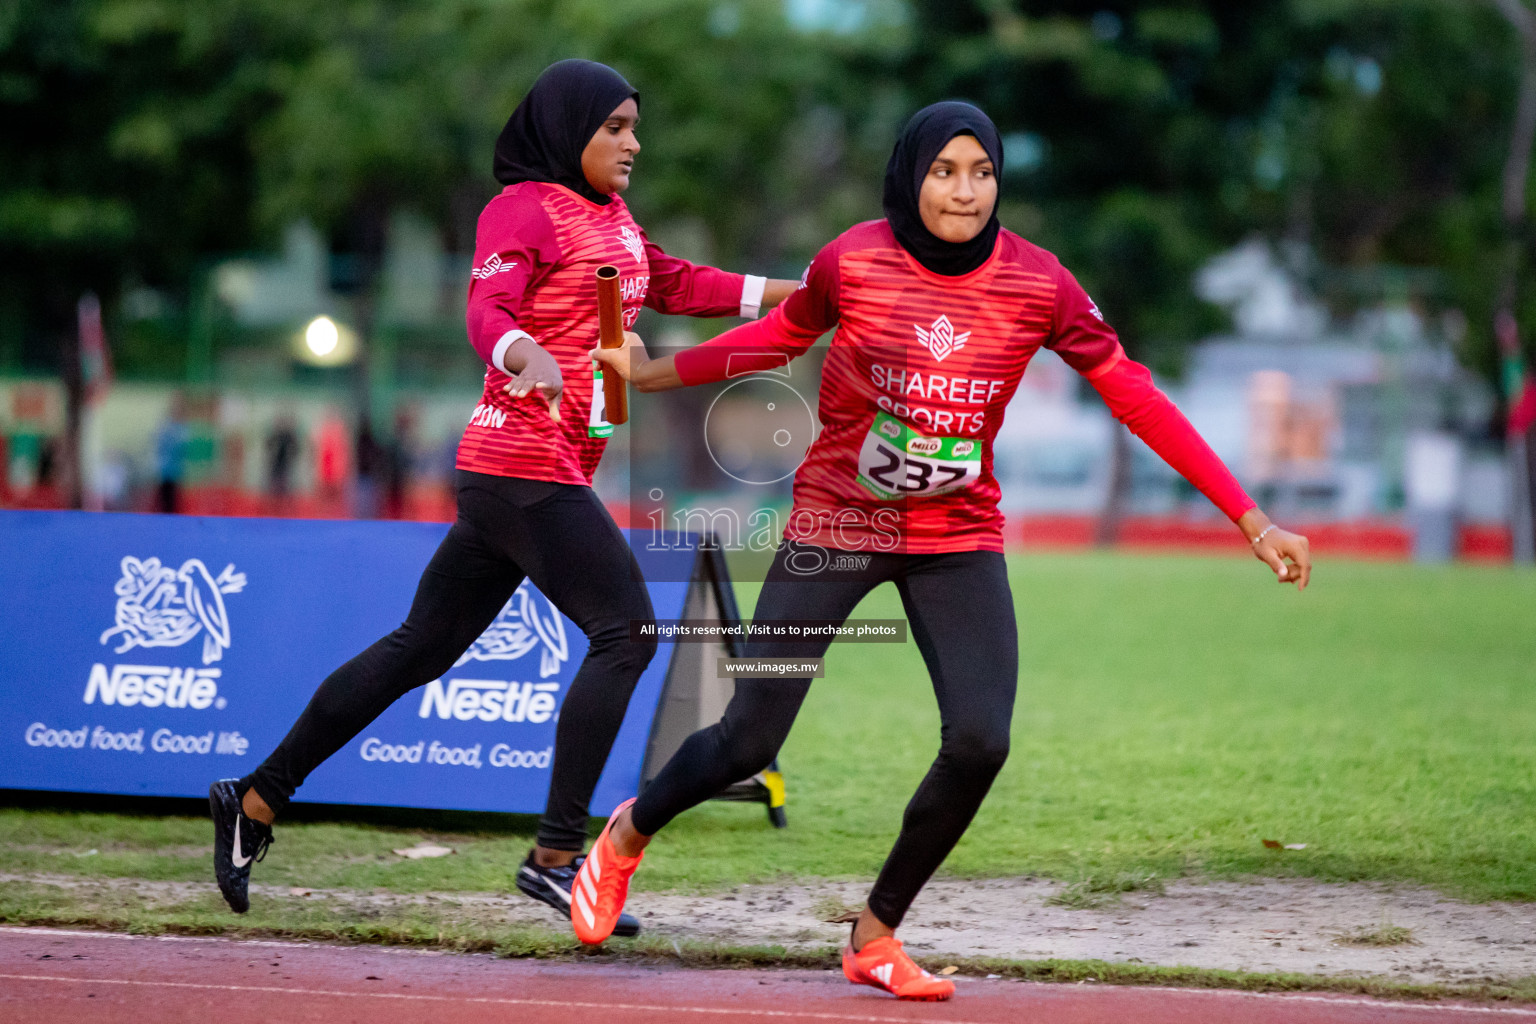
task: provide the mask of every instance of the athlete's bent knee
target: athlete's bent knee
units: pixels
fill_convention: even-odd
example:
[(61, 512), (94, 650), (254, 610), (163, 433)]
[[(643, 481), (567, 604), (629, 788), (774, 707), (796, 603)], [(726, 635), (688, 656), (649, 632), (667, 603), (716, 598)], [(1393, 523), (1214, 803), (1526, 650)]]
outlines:
[(658, 649), (658, 643), (654, 635), (640, 638), (629, 638), (628, 642), (633, 658), (643, 667), (647, 666), (654, 657)]
[(1006, 730), (988, 729), (956, 730), (953, 734), (946, 736), (941, 749), (941, 757), (965, 771), (981, 774), (996, 774), (1006, 762), (1010, 747), (1009, 735)]
[(731, 768), (730, 774), (732, 782), (747, 779), (768, 767), (777, 754), (779, 743), (771, 742), (772, 738), (756, 736), (743, 741), (737, 740), (727, 752)]
[(601, 665), (614, 677), (637, 680), (655, 656), (658, 646), (655, 638), (631, 637), (627, 622), (622, 629), (615, 627), (598, 632), (589, 638), (588, 660)]
[(399, 677), (406, 691), (438, 677), (452, 668), (467, 644), (461, 646), (443, 634), (434, 635), (431, 630), (415, 628), (407, 622), (385, 638), (387, 660), (399, 668)]
[(604, 656), (641, 670), (648, 666), (658, 650), (658, 645), (655, 637), (632, 637), (626, 628), (622, 635), (611, 635), (593, 643), (593, 647), (602, 651)]

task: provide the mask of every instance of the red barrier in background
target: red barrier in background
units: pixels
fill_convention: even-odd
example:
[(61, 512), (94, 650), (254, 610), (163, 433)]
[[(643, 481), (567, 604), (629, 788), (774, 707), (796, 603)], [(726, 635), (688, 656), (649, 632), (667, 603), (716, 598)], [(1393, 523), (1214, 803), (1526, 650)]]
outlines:
[[(279, 499), (231, 487), (197, 486), (183, 490), (183, 512), (199, 515), (325, 519), (348, 519), (353, 515), (346, 495), (310, 493)], [(1141, 551), (1241, 552), (1241, 538), (1232, 525), (1219, 520), (1194, 521), (1178, 516), (1139, 516), (1123, 519), (1116, 548)], [(1376, 560), (1408, 560), (1412, 554), (1412, 532), (1406, 525), (1387, 518), (1344, 522), (1286, 525), (1306, 535), (1318, 555)], [(1039, 551), (1091, 549), (1097, 518), (1087, 515), (1028, 515), (1010, 518), (1005, 534), (1010, 550)], [(1488, 563), (1508, 563), (1513, 555), (1510, 530), (1503, 525), (1465, 524), (1459, 526), (1456, 550), (1458, 560)], [(450, 523), (455, 517), (455, 497), (445, 485), (422, 484), (409, 489), (396, 519)], [(38, 487), (24, 494), (8, 493), (0, 483), (0, 507), (24, 509), (59, 508), (60, 495), (55, 487)], [(631, 526), (626, 506), (611, 502), (608, 507), (621, 528)]]
[[(278, 498), (229, 487), (207, 486), (186, 489), (182, 496), (182, 512), (196, 515), (325, 519), (353, 519), (352, 504), (344, 494), (309, 493)], [(407, 489), (401, 510), (385, 518), (431, 522), (453, 522), (456, 512), (455, 498), (445, 485), (421, 485)]]
[[(1331, 523), (1285, 525), (1307, 536), (1317, 555), (1378, 560), (1405, 560), (1412, 556), (1412, 531), (1396, 521), (1382, 519)], [(1194, 521), (1174, 516), (1128, 517), (1122, 521), (1116, 548), (1131, 550), (1241, 551), (1241, 538), (1232, 525), (1222, 521)], [(1009, 523), (1008, 539), (1026, 551), (1069, 550), (1092, 547), (1096, 517), (1076, 515), (1019, 516)], [(1512, 542), (1507, 526), (1463, 525), (1458, 528), (1457, 557), (1466, 561), (1507, 562), (1511, 558)]]
[(1460, 527), (1457, 550), (1458, 558), (1471, 561), (1492, 562), (1508, 562), (1512, 559), (1513, 548), (1511, 531), (1505, 526), (1468, 525)]
[[(180, 497), (180, 512), (191, 515), (342, 520), (354, 518), (352, 503), (346, 494), (312, 492), (279, 498), (234, 487), (215, 485), (200, 485), (183, 488)], [(381, 518), (429, 522), (453, 522), (456, 511), (455, 498), (446, 485), (422, 484), (408, 488), (399, 512)], [(23, 492), (11, 490), (0, 484), (0, 508), (27, 510), (63, 509), (63, 495), (55, 485), (35, 486)], [(144, 513), (153, 512), (153, 494), (146, 491), (127, 511)]]

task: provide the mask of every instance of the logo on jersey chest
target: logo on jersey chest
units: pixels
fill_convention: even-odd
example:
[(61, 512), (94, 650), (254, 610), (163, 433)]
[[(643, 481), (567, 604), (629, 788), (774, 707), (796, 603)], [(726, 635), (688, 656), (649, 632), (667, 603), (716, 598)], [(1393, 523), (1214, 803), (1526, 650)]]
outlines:
[(956, 333), (952, 324), (946, 316), (942, 314), (925, 330), (921, 325), (913, 324), (919, 342), (927, 348), (937, 361), (942, 361), (949, 355), (963, 347), (970, 336), (970, 332)]
[(637, 319), (648, 290), (649, 277), (624, 278), (620, 285), (621, 299), (624, 305), (622, 313), (622, 323), (626, 330), (633, 327)]
[(638, 232), (628, 227), (621, 228), (619, 240), (637, 263), (642, 262), (644, 253), (644, 243)]

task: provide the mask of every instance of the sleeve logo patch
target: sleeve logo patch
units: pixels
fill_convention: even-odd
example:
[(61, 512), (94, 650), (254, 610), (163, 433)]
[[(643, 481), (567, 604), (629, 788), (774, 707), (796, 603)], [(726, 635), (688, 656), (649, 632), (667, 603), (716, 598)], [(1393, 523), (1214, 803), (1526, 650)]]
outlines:
[(516, 261), (503, 262), (499, 254), (493, 253), (482, 265), (472, 271), (472, 277), (479, 280), (484, 280), (498, 273), (511, 270), (517, 265)]

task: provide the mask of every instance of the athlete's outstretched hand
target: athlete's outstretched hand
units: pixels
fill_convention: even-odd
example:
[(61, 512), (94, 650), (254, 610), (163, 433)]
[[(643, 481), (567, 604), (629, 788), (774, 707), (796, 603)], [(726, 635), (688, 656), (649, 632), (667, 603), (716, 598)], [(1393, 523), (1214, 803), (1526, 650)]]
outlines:
[(654, 359), (650, 358), (639, 336), (631, 332), (625, 332), (625, 342), (622, 347), (607, 349), (596, 347), (590, 352), (595, 363), (609, 368), (641, 392), (666, 391), (686, 386), (675, 369), (674, 355), (668, 355)]
[(1238, 525), (1249, 538), (1256, 557), (1270, 566), (1280, 583), (1294, 583), (1299, 591), (1304, 590), (1310, 580), (1311, 560), (1308, 539), (1304, 536), (1284, 530), (1272, 523), (1261, 510), (1254, 508), (1245, 513), (1238, 521)]
[(599, 346), (592, 349), (591, 354), (595, 362), (611, 369), (627, 382), (632, 380), (637, 370), (649, 360), (649, 356), (642, 340), (638, 334), (625, 330), (623, 346), (605, 349)]
[(551, 420), (557, 424), (561, 422), (560, 401), (563, 390), (563, 377), (558, 365), (552, 357), (541, 348), (527, 359), (521, 370), (514, 374), (502, 390), (514, 399), (521, 399), (531, 394), (545, 400)]

